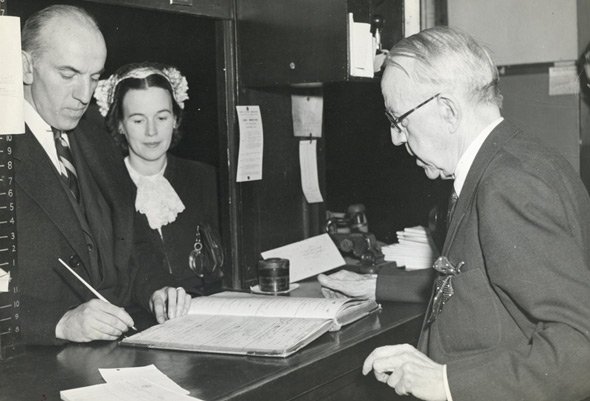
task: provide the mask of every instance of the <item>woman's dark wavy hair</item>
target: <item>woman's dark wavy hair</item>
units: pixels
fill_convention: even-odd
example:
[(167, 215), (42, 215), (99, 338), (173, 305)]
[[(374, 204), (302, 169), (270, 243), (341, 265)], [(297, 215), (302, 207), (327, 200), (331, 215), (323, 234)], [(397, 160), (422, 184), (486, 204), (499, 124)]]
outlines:
[[(115, 89), (112, 103), (106, 116), (106, 125), (107, 129), (116, 142), (126, 154), (128, 151), (128, 144), (125, 135), (122, 135), (119, 130), (119, 125), (123, 118), (123, 99), (128, 91), (134, 89), (147, 89), (151, 87), (157, 87), (167, 90), (171, 97), (172, 101), (173, 114), (176, 119), (176, 126), (173, 131), (170, 148), (174, 147), (182, 137), (182, 133), (179, 128), (181, 124), (183, 111), (174, 99), (173, 90), (169, 82), (163, 75), (157, 74), (152, 74), (143, 78), (127, 78), (118, 83)], [(119, 68), (115, 73), (118, 76), (123, 76), (134, 69), (150, 67), (161, 71), (169, 66), (159, 63), (149, 62), (127, 64)]]

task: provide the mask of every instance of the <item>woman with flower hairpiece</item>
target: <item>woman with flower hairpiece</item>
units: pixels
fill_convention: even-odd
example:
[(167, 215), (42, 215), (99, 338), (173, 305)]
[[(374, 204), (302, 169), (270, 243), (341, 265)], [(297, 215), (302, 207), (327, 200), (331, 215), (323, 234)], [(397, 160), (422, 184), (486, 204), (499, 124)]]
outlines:
[[(186, 79), (176, 68), (150, 62), (124, 65), (106, 80), (100, 81), (94, 94), (101, 114), (105, 117), (107, 129), (126, 154), (125, 163), (130, 176), (137, 188), (135, 203), (139, 224), (148, 224), (151, 230), (152, 240), (147, 243), (159, 248), (162, 261), (156, 261), (175, 277), (178, 286), (182, 286), (190, 295), (201, 295), (213, 291), (220, 283), (223, 254), (217, 239), (218, 221), (216, 177), (214, 168), (203, 163), (181, 159), (167, 153), (169, 148), (177, 144), (180, 138), (179, 128), (187, 95), (188, 85)], [(141, 247), (137, 252), (140, 263), (150, 263), (145, 259), (154, 252), (141, 252)]]

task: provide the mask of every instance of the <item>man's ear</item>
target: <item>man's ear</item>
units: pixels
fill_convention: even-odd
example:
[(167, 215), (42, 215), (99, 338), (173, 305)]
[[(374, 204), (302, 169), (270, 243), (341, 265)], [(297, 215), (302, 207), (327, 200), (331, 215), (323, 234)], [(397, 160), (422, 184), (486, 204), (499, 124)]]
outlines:
[(33, 82), (33, 59), (30, 53), (26, 51), (22, 51), (21, 54), (22, 59), (23, 81), (24, 85), (31, 85)]
[(440, 108), (441, 112), (441, 116), (450, 126), (453, 133), (457, 128), (461, 119), (461, 108), (459, 103), (457, 99), (452, 96), (448, 96), (450, 97), (439, 95), (439, 101), (443, 107)]

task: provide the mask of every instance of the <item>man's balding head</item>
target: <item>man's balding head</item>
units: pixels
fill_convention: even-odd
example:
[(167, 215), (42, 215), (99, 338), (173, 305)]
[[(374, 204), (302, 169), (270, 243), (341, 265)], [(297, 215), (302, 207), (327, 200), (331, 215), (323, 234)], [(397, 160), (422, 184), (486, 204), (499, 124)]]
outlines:
[(85, 10), (75, 6), (58, 4), (50, 6), (39, 11), (29, 17), (25, 23), (21, 35), (22, 49), (33, 56), (45, 50), (46, 46), (46, 41), (50, 39), (48, 33), (56, 28), (69, 26), (84, 29), (91, 32), (94, 32), (102, 37), (97, 21)]
[(37, 12), (26, 21), (22, 31), (23, 61), (23, 78), (25, 98), (39, 114), (50, 126), (67, 132), (75, 128), (88, 106), (103, 70), (107, 52), (105, 42), (96, 22), (86, 11), (77, 7), (62, 5), (54, 5)]

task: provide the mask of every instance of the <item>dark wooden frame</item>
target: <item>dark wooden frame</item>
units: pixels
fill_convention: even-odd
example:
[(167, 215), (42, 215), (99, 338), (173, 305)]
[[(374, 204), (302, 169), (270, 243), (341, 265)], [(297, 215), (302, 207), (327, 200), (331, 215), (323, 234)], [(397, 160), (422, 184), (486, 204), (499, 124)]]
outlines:
[(172, 6), (168, 0), (83, 0), (89, 2), (164, 11), (169, 12), (189, 14), (195, 16), (215, 19), (216, 31), (216, 53), (218, 100), (219, 154), (220, 165), (218, 169), (219, 197), (221, 201), (220, 212), (222, 236), (226, 253), (224, 286), (232, 288), (240, 288), (239, 253), (239, 203), (235, 182), (235, 162), (237, 158), (237, 140), (238, 136), (234, 109), (237, 102), (237, 49), (235, 29), (235, 0), (207, 0), (189, 1), (192, 5), (177, 4)]

